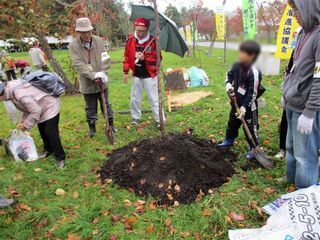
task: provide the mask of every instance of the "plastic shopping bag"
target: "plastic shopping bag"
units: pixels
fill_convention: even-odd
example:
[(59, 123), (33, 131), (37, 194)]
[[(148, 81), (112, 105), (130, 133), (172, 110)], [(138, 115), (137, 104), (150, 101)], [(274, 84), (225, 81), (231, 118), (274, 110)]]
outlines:
[(12, 101), (5, 101), (3, 102), (6, 110), (12, 122), (16, 124), (19, 120), (21, 116), (21, 113), (16, 107)]
[(38, 154), (33, 140), (31, 136), (26, 132), (18, 130), (14, 130), (11, 134), (10, 138), (9, 139), (9, 149), (12, 154), (14, 157), (15, 161), (28, 161), (26, 162), (34, 161), (38, 159)]

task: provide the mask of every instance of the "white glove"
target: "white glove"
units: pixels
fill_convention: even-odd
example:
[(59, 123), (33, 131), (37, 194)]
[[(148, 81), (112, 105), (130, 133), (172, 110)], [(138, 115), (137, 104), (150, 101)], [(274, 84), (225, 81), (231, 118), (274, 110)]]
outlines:
[(107, 75), (103, 72), (97, 72), (94, 77), (94, 80), (101, 79), (101, 82), (106, 85), (108, 81), (108, 79)]
[(226, 86), (226, 92), (229, 92), (231, 89), (233, 92), (234, 88), (231, 83), (227, 83)]
[(285, 99), (282, 97), (281, 100), (281, 104), (284, 110), (285, 108), (286, 110), (286, 104), (287, 104)]
[(297, 126), (297, 130), (302, 134), (304, 135), (308, 135), (312, 132), (313, 124), (314, 119), (312, 119), (305, 117), (302, 113), (298, 120)]
[(240, 109), (240, 112), (238, 116), (236, 117), (239, 119), (241, 119), (245, 117), (246, 113), (246, 108), (242, 106)]

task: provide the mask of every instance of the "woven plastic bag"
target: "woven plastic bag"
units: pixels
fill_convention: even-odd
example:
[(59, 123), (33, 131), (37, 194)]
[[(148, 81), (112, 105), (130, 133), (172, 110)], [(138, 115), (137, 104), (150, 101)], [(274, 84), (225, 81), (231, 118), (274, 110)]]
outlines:
[(28, 162), (37, 160), (38, 159), (38, 155), (36, 147), (32, 138), (27, 132), (22, 131), (18, 130), (14, 130), (11, 134), (11, 135), (8, 142), (9, 142), (9, 149), (15, 160), (20, 162), (24, 161)]

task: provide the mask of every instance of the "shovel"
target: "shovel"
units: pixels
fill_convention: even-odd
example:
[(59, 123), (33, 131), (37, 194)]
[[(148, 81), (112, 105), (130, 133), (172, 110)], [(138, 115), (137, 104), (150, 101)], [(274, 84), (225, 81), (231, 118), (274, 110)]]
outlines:
[[(272, 169), (274, 166), (274, 164), (270, 157), (261, 149), (259, 145), (256, 144), (250, 131), (246, 121), (245, 121), (244, 117), (240, 117), (242, 118), (240, 119), (243, 125), (245, 131), (251, 143), (254, 148), (251, 150), (253, 155), (259, 162), (264, 168), (268, 169)], [(228, 94), (235, 108), (236, 108), (237, 114), (240, 114), (240, 109), (238, 105), (234, 91), (229, 91)]]
[(115, 140), (114, 133), (111, 127), (110, 126), (108, 118), (108, 112), (106, 104), (105, 90), (102, 84), (103, 83), (99, 83), (99, 84), (101, 91), (102, 105), (103, 113), (106, 123), (105, 133), (107, 137), (110, 144), (113, 145), (114, 145)]

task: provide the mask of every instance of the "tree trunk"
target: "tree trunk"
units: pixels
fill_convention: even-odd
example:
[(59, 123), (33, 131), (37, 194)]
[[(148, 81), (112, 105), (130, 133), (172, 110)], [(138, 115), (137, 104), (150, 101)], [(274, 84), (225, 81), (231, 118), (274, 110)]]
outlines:
[(195, 21), (197, 20), (193, 20), (192, 25), (193, 30), (192, 28), (193, 41), (193, 57), (196, 57), (196, 23)]
[(166, 133), (165, 132), (164, 122), (163, 115), (162, 93), (161, 82), (161, 76), (160, 72), (161, 62), (161, 58), (160, 37), (159, 17), (158, 11), (157, 0), (152, 0), (154, 6), (155, 18), (156, 41), (156, 43), (157, 61), (158, 77), (158, 89), (159, 109), (160, 127), (161, 137), (165, 137)]
[(38, 33), (36, 33), (44, 52), (48, 58), (48, 59), (52, 66), (54, 71), (61, 77), (64, 82), (66, 86), (66, 94), (71, 95), (76, 93), (77, 91), (75, 88), (75, 87), (68, 79), (64, 71), (55, 57), (44, 35), (41, 34), (37, 32)]

